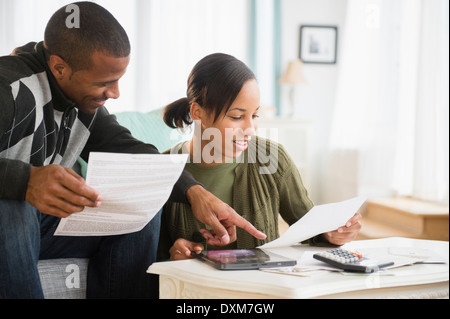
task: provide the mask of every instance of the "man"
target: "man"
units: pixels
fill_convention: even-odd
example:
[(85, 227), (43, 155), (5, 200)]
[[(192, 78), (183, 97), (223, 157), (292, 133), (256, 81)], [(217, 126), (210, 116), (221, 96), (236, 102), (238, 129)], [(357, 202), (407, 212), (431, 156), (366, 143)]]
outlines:
[[(89, 2), (74, 3), (79, 13), (79, 26), (68, 25), (66, 7), (61, 8), (52, 16), (45, 30), (44, 42), (28, 44), (15, 50), (10, 56), (0, 57), (0, 298), (43, 298), (37, 268), (37, 260), (70, 257), (90, 257), (88, 275), (87, 296), (95, 298), (136, 297), (152, 297), (152, 278), (144, 272), (155, 259), (159, 234), (160, 215), (156, 217), (140, 232), (118, 236), (96, 237), (74, 237), (52, 236), (60, 218), (82, 211), (85, 206), (93, 207), (101, 205), (102, 196), (71, 169), (79, 155), (87, 161), (90, 151), (136, 153), (159, 153), (155, 147), (134, 139), (128, 130), (120, 126), (113, 115), (109, 114), (104, 106), (106, 100), (119, 98), (118, 80), (124, 75), (129, 62), (130, 46), (126, 33), (114, 17), (104, 8)], [(242, 227), (258, 238), (266, 237), (229, 207), (208, 192), (187, 173), (183, 173), (173, 190), (171, 197), (183, 200), (192, 206), (195, 217), (211, 227), (216, 235), (210, 244), (224, 244), (236, 239), (235, 226)]]

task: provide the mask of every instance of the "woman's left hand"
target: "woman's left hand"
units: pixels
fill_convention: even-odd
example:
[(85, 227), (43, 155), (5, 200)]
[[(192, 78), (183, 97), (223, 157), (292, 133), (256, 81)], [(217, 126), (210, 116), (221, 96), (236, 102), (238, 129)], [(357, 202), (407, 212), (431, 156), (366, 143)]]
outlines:
[(195, 258), (192, 256), (192, 252), (194, 252), (198, 254), (202, 252), (204, 250), (204, 246), (200, 243), (195, 243), (182, 238), (178, 238), (170, 249), (169, 251), (170, 253), (170, 260), (182, 260), (186, 259)]
[(342, 245), (349, 242), (355, 240), (362, 226), (361, 227), (360, 219), (363, 217), (358, 212), (343, 226), (338, 228), (337, 230), (325, 233), (322, 235), (331, 243), (337, 245)]

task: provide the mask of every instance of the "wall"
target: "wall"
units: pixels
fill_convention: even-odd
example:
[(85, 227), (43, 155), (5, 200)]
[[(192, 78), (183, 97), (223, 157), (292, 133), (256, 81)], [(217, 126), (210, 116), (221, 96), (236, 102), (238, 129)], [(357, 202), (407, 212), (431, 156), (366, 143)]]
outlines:
[[(338, 29), (338, 45), (337, 64), (330, 65), (326, 64), (303, 64), (303, 70), (307, 83), (300, 85), (296, 91), (295, 100), (296, 114), (299, 118), (310, 120), (312, 124), (311, 133), (311, 165), (310, 169), (311, 183), (309, 191), (311, 198), (317, 205), (322, 202), (323, 177), (325, 158), (329, 140), (332, 114), (336, 90), (336, 85), (339, 63), (339, 42), (344, 28), (347, 0), (282, 0), (282, 70), (287, 67), (288, 62), (298, 57), (299, 48), (300, 26), (304, 24), (317, 25), (336, 25)], [(282, 108), (286, 106), (289, 102), (286, 88), (282, 88), (281, 101)]]
[[(343, 31), (347, 0), (281, 0), (281, 28), (282, 32), (281, 65), (283, 70), (287, 67), (288, 62), (298, 57), (299, 43), (299, 29), (302, 24), (337, 25), (339, 29), (338, 42), (338, 63), (334, 65), (322, 65), (304, 64), (304, 74), (308, 82), (299, 88), (296, 95), (297, 113), (300, 118), (312, 120), (312, 147), (311, 151), (312, 163), (310, 168), (311, 184), (310, 190), (311, 196), (316, 203), (320, 203), (323, 197), (320, 190), (324, 189), (321, 181), (324, 170), (323, 164), (329, 139), (331, 119), (335, 96), (337, 73), (339, 65), (339, 40)], [(31, 40), (37, 41), (42, 40), (43, 29), (52, 12), (64, 4), (64, 0), (56, 0), (40, 1), (38, 7), (34, 1), (24, 0), (14, 0), (14, 7), (12, 0), (0, 0), (0, 34), (4, 33), (4, 37), (0, 37), (0, 55), (7, 54), (16, 46)], [(108, 6), (124, 25), (130, 34), (134, 34), (134, 27), (131, 13), (133, 10), (129, 4), (127, 10), (112, 10), (118, 5), (119, 1), (103, 0), (99, 3), (108, 3)], [(132, 75), (136, 70), (132, 64), (122, 82), (121, 87), (122, 97), (117, 101), (108, 102), (108, 106), (112, 112), (118, 111), (113, 102), (134, 105), (134, 103), (127, 103), (127, 95), (131, 95), (132, 90), (127, 87), (133, 87)], [(31, 21), (32, 16), (40, 21), (34, 21), (25, 33), (17, 25), (18, 21)], [(281, 100), (283, 108), (288, 102), (286, 89), (282, 88)], [(5, 28), (6, 21), (14, 21), (13, 26)], [(138, 42), (130, 35), (132, 43)]]

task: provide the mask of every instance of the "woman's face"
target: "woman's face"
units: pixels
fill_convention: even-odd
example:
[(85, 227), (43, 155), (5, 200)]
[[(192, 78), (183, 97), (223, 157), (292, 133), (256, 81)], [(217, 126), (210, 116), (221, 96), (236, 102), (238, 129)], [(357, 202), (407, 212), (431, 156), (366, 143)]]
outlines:
[(248, 147), (248, 143), (256, 132), (257, 126), (258, 111), (260, 106), (260, 91), (256, 80), (249, 80), (244, 85), (233, 103), (225, 114), (221, 114), (214, 123), (214, 115), (210, 114), (205, 114), (202, 118), (201, 122), (202, 132), (202, 162), (206, 165), (212, 165), (228, 162), (240, 156)]

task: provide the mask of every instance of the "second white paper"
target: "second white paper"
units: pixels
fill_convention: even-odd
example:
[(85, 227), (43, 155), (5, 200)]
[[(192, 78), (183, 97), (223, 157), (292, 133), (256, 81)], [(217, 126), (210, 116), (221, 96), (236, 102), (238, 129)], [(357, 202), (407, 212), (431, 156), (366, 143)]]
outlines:
[(101, 206), (96, 208), (86, 207), (82, 212), (73, 214), (67, 218), (61, 220), (54, 235), (73, 236), (100, 236), (124, 234), (139, 231), (147, 225), (163, 206), (168, 199), (175, 184), (183, 171), (187, 158), (187, 154), (131, 154), (109, 153), (90, 153), (86, 182), (88, 185), (100, 192), (103, 198)]
[(342, 226), (356, 213), (366, 200), (366, 197), (358, 197), (340, 202), (315, 206), (299, 220), (288, 228), (288, 229), (281, 237), (263, 245), (259, 248), (274, 248), (290, 246), (298, 243), (322, 233), (333, 231)]

